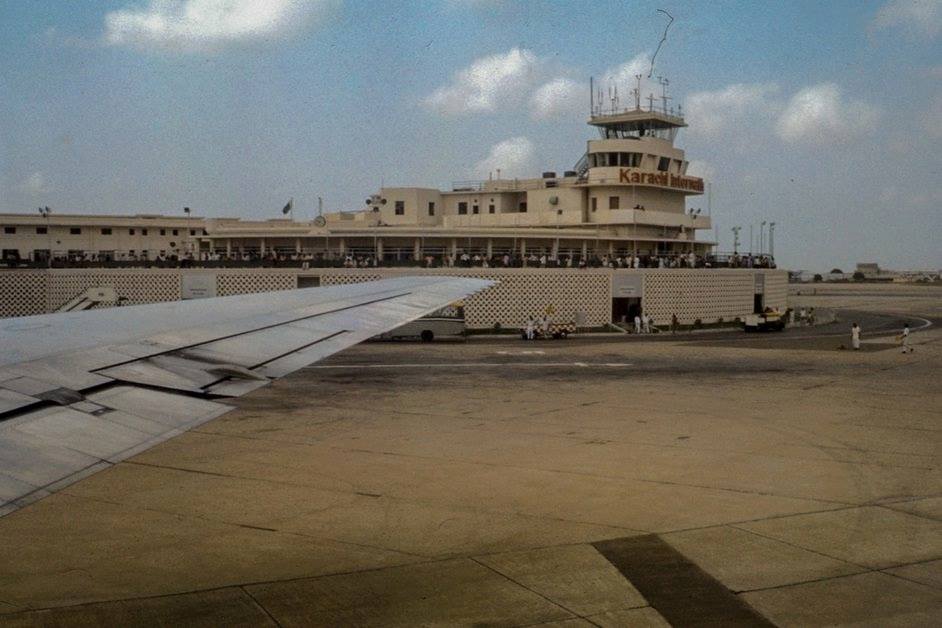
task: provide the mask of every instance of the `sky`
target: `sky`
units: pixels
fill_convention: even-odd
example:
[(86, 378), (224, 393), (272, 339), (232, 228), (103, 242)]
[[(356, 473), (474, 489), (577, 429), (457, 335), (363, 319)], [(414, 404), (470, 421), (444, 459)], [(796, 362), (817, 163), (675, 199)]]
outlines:
[(716, 231), (699, 235), (732, 250), (732, 227), (740, 226), (740, 249), (748, 245), (750, 225), (757, 241), (761, 222), (775, 222), (775, 254), (784, 268), (824, 271), (872, 261), (893, 269), (942, 268), (942, 0), (893, 0), (658, 2), (453, 0), (379, 2), (347, 0), (126, 0), (82, 2), (0, 0), (0, 212), (32, 212), (41, 205), (62, 213), (181, 213), (184, 205), (200, 216), (277, 217), (288, 198), (294, 198), (296, 219), (313, 217), (320, 196), (326, 211), (357, 210), (382, 185), (450, 188), (453, 181), (480, 179), (499, 168), (505, 176), (538, 176), (543, 170), (571, 170), (596, 132), (587, 125), (590, 75), (603, 85), (618, 85), (622, 105), (627, 105), (635, 74), (647, 75), (668, 20), (661, 8), (674, 17), (641, 92), (660, 94), (657, 76), (668, 77), (671, 106), (682, 106), (688, 125), (677, 137), (695, 173), (706, 178), (712, 194), (688, 199), (688, 206), (711, 212)]

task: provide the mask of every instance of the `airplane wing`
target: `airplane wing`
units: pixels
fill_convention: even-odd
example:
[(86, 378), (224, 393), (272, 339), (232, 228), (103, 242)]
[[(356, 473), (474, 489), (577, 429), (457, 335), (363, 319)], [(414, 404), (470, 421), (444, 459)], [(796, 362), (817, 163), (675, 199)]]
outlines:
[(427, 314), (494, 284), (490, 281), (452, 277), (406, 277), (366, 283), (4, 319), (0, 319), (0, 517), (232, 409), (221, 400), (246, 393), (341, 350)]

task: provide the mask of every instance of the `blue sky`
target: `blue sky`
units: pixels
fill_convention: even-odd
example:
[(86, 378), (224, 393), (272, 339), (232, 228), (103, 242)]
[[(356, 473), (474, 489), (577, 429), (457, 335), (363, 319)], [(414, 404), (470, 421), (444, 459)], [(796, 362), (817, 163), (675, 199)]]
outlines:
[[(676, 18), (656, 61), (656, 74), (669, 77), (675, 102), (684, 105), (689, 125), (677, 141), (712, 186), (713, 214), (722, 250), (732, 248), (730, 227), (776, 220), (776, 254), (785, 266), (818, 270), (870, 260), (895, 268), (942, 267), (942, 2), (938, 0), (878, 0), (871, 2), (529, 2), (454, 0), (385, 3), (344, 0), (127, 0), (87, 3), (0, 1), (0, 212), (31, 211), (46, 204), (61, 212), (176, 213), (185, 205), (206, 216), (276, 217), (288, 197), (295, 197), (297, 217), (310, 216), (321, 195), (328, 210), (356, 209), (381, 185), (449, 186), (452, 181), (484, 177), (494, 168), (522, 176), (572, 167), (593, 133), (586, 124), (588, 79), (645, 73), (667, 19), (655, 9), (665, 8)], [(706, 198), (692, 198), (691, 206), (706, 206)]]

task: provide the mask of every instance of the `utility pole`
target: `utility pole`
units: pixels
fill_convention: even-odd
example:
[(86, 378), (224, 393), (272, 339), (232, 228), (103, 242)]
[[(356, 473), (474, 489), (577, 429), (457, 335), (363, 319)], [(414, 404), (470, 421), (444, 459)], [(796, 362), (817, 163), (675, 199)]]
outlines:
[(51, 268), (52, 264), (52, 252), (50, 224), (50, 219), (51, 209), (47, 206), (39, 207), (39, 212), (46, 222), (47, 246), (49, 247), (47, 253), (47, 268)]
[(754, 243), (754, 239), (753, 226), (751, 223), (749, 226), (750, 230), (750, 234), (749, 255), (751, 256), (753, 253)]
[(760, 237), (759, 254), (762, 255), (764, 254), (764, 250), (765, 240), (764, 236), (765, 232), (765, 226), (767, 223), (767, 221), (762, 221), (760, 225)]
[(190, 207), (184, 207), (183, 211), (186, 217), (185, 221), (184, 238), (184, 250), (185, 254), (189, 254), (191, 252), (189, 239), (190, 223), (189, 219), (190, 215)]
[(769, 252), (770, 256), (774, 261), (774, 238), (773, 240), (774, 233), (774, 229), (777, 223), (773, 221), (769, 223)]

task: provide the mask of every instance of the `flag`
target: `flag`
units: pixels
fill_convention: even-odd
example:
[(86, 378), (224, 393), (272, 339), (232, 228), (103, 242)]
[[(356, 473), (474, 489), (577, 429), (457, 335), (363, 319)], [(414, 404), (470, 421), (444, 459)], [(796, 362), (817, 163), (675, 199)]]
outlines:
[(285, 215), (289, 214), (292, 211), (293, 207), (293, 198), (288, 201), (288, 203), (282, 208), (282, 213)]

